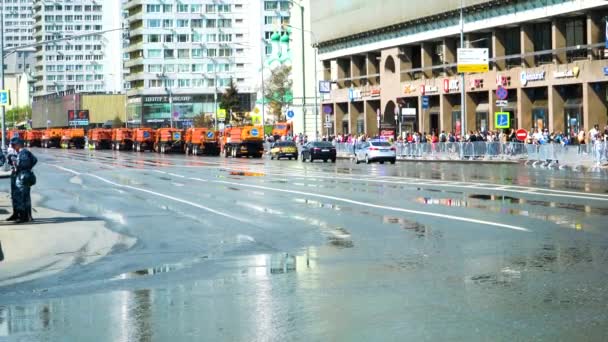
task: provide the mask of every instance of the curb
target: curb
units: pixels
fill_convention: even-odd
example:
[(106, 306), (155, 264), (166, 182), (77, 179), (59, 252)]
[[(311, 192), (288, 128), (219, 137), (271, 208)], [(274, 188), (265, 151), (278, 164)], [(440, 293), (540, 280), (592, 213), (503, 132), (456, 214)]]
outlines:
[[(474, 164), (506, 164), (510, 165), (521, 164), (525, 161), (520, 161), (512, 160), (514, 161), (506, 160), (456, 160), (436, 159), (438, 160), (430, 159), (409, 159), (397, 157), (397, 162), (422, 163), (451, 163)], [(352, 160), (355, 158), (352, 156), (337, 156), (338, 159), (347, 160)]]

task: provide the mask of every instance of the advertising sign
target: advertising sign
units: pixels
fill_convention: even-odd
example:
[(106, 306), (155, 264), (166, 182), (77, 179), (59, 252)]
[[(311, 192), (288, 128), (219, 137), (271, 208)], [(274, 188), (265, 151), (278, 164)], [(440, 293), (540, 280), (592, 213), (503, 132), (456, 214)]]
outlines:
[(0, 105), (2, 106), (6, 106), (10, 105), (10, 94), (9, 90), (0, 90)]
[(68, 125), (71, 126), (88, 126), (89, 124), (89, 110), (68, 110)]
[(489, 48), (457, 48), (457, 73), (480, 73), (489, 71)]

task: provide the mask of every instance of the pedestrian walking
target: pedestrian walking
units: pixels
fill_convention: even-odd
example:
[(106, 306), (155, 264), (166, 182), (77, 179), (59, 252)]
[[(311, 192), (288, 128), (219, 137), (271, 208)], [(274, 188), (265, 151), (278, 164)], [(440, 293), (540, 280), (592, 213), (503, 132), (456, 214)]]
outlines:
[(33, 220), (32, 215), (30, 188), (36, 184), (36, 177), (32, 170), (37, 162), (37, 158), (28, 150), (23, 147), (23, 142), (19, 137), (15, 137), (10, 140), (10, 146), (14, 149), (14, 153), (9, 154), (7, 159), (12, 168), (11, 179), (11, 194), (13, 210), (13, 214), (6, 221), (15, 221), (19, 223), (29, 222)]

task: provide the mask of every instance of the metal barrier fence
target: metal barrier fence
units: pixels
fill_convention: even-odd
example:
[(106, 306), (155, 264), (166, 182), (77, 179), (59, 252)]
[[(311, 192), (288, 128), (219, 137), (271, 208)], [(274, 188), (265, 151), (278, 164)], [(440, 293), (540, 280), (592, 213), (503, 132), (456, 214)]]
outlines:
[[(587, 166), (592, 167), (601, 165), (607, 161), (608, 147), (606, 142), (583, 145), (565, 145), (555, 144), (537, 145), (512, 142), (503, 143), (499, 142), (460, 142), (458, 143), (395, 143), (398, 158), (404, 160), (463, 160), (504, 161), (525, 161), (533, 166), (550, 167), (561, 167), (566, 166), (570, 167)], [(342, 157), (353, 157), (355, 146), (351, 143), (335, 143), (338, 155)]]

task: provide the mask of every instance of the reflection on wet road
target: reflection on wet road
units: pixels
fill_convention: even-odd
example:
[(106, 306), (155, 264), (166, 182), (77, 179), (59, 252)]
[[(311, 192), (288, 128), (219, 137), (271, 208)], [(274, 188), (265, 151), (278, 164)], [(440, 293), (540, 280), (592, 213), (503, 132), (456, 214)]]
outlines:
[(194, 157), (134, 153), (40, 150), (37, 191), (44, 197), (44, 207), (105, 219), (107, 228), (138, 241), (128, 249), (117, 249), (94, 263), (70, 267), (58, 274), (0, 288), (0, 336), (21, 341), (228, 341), (342, 340), (349, 341), (400, 340), (603, 340), (607, 329), (608, 277), (608, 239), (605, 222), (608, 215), (607, 175), (539, 170), (516, 165), (492, 165), (404, 163), (394, 165), (358, 165), (344, 160), (334, 164)]

